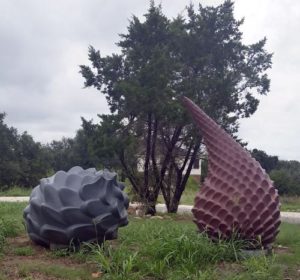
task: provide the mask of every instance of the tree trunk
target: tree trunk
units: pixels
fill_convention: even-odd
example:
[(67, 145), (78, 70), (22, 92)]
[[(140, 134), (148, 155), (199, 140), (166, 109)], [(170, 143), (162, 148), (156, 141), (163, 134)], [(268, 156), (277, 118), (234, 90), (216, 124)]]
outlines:
[[(189, 177), (195, 160), (200, 147), (201, 141), (202, 140), (198, 139), (197, 140), (193, 147), (191, 155), (189, 154), (191, 153), (187, 153), (186, 158), (184, 161), (184, 166), (183, 164), (182, 168), (178, 169), (176, 173), (177, 175), (175, 188), (174, 193), (167, 206), (168, 213), (176, 213), (178, 209), (179, 204), (182, 194), (185, 189), (186, 184)], [(186, 173), (183, 176), (183, 172), (185, 168), (185, 164), (188, 162), (187, 157), (190, 157)], [(191, 152), (191, 149), (189, 149), (189, 152)]]
[(150, 112), (148, 115), (147, 125), (147, 129), (146, 148), (145, 154), (144, 171), (144, 185), (141, 193), (141, 197), (147, 196), (147, 194), (149, 191), (149, 167), (151, 151), (152, 125), (152, 117)]
[(156, 200), (154, 201), (150, 201), (148, 200), (147, 204), (145, 206), (145, 215), (152, 215), (152, 216), (156, 214)]
[(170, 203), (169, 204), (167, 208), (168, 213), (177, 213), (180, 200), (180, 196), (179, 198), (174, 196)]

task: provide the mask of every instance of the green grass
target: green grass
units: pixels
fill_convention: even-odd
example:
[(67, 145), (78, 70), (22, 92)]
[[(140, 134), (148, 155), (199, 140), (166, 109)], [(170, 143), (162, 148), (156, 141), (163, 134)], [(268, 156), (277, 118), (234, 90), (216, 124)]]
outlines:
[(281, 207), (281, 211), (285, 211), (300, 212), (300, 197), (298, 196), (291, 197), (289, 196), (282, 196), (280, 197)]
[(180, 200), (180, 204), (193, 205), (194, 203), (194, 199), (197, 192), (199, 191), (200, 187), (200, 183), (191, 177), (188, 180), (186, 187), (184, 191)]
[[(199, 189), (199, 184), (192, 179), (189, 179), (185, 190), (182, 195), (180, 202), (180, 204), (193, 205), (195, 196)], [(300, 197), (298, 196), (282, 196), (280, 197), (281, 207), (281, 211), (298, 212), (300, 212)], [(163, 199), (164, 198), (160, 197), (160, 202), (163, 203)]]
[(28, 203), (26, 202), (18, 203), (4, 202), (0, 202), (0, 224), (2, 220), (3, 225), (0, 228), (2, 228), (4, 232), (6, 237), (13, 237), (17, 235), (25, 232), (25, 230), (22, 217), (24, 208), (25, 208)]
[(194, 225), (190, 221), (182, 222), (176, 222), (173, 220), (138, 220), (133, 219), (129, 227), (121, 228), (117, 247), (113, 242), (107, 242), (104, 247), (97, 246), (93, 247), (91, 259), (99, 264), (99, 268), (104, 274), (103, 279), (213, 279), (205, 277), (211, 276), (211, 271), (218, 262), (235, 262), (238, 258), (237, 253), (241, 245), (237, 242), (223, 242), (221, 241), (217, 244), (213, 243), (204, 235), (198, 234)]
[[(180, 204), (193, 205), (194, 203), (194, 199), (196, 194), (199, 189), (200, 185), (196, 180), (191, 177), (188, 180), (186, 187), (182, 195), (180, 200)], [(159, 195), (158, 199), (158, 203), (164, 203), (164, 199), (162, 195)]]
[[(199, 183), (191, 177), (190, 177), (187, 184), (180, 201), (180, 204), (193, 205), (195, 196), (199, 189)], [(291, 197), (287, 196), (280, 197), (281, 205), (281, 211), (287, 211), (300, 212), (300, 197), (298, 196)], [(30, 196), (32, 189), (30, 188), (23, 188), (15, 186), (15, 187), (10, 188), (0, 191), (0, 196)], [(126, 186), (125, 191), (130, 195), (128, 196), (133, 197), (133, 196), (130, 190), (130, 184), (128, 180), (125, 183)], [(158, 203), (164, 203), (163, 195), (160, 195), (158, 199)]]
[(22, 247), (16, 248), (14, 250), (14, 254), (18, 256), (30, 256), (34, 255), (34, 253), (33, 249), (29, 246), (24, 246), (26, 247)]
[[(190, 216), (165, 215), (163, 220), (143, 219), (131, 218), (128, 226), (120, 228), (118, 240), (108, 241), (103, 246), (95, 245), (84, 245), (80, 251), (75, 253), (64, 250), (60, 250), (49, 253), (45, 252), (46, 256), (52, 255), (49, 259), (61, 260), (62, 264), (46, 264), (38, 260), (18, 264), (19, 277), (30, 277), (31, 274), (40, 273), (49, 277), (54, 277), (64, 279), (90, 279), (91, 275), (85, 263), (95, 263), (102, 274), (100, 279), (125, 279), (140, 280), (144, 279), (151, 280), (168, 279), (177, 280), (187, 279), (218, 280), (274, 280), (288, 278), (296, 279), (300, 277), (297, 271), (300, 266), (300, 225), (282, 224), (280, 233), (277, 239), (275, 246), (281, 245), (286, 250), (269, 257), (259, 257), (246, 259), (238, 252), (243, 244), (239, 242), (223, 242), (213, 243), (204, 235), (198, 234)], [(22, 212), (27, 203), (0, 203), (0, 216), (2, 220), (8, 221), (14, 219), (13, 223), (5, 224), (2, 228), (6, 228), (5, 236), (13, 236), (24, 233), (22, 222)], [(14, 248), (13, 254), (17, 256), (35, 256), (30, 246), (24, 247)], [(73, 268), (63, 265), (65, 259), (81, 260), (83, 267)], [(17, 228), (12, 231), (12, 227)]]
[(288, 248), (287, 253), (285, 254), (280, 254), (276, 256), (277, 263), (285, 264), (285, 271), (292, 277), (296, 277), (292, 279), (300, 279), (300, 274), (295, 272), (300, 269), (300, 225), (292, 225), (283, 223), (281, 227), (281, 232), (278, 237), (276, 243)]
[[(196, 194), (199, 190), (199, 184), (192, 179), (189, 179), (188, 183), (185, 190), (182, 195), (180, 202), (180, 204), (194, 205), (194, 199)], [(282, 196), (280, 197), (281, 207), (281, 211), (285, 211), (300, 212), (300, 197), (298, 196)], [(163, 200), (161, 197), (161, 202), (163, 202)]]
[(255, 258), (253, 257), (241, 262), (241, 270), (236, 273), (229, 272), (227, 275), (226, 272), (223, 279), (228, 280), (280, 280), (284, 279), (283, 276), (283, 272), (280, 266), (275, 263), (275, 257), (257, 257)]
[(0, 251), (1, 253), (3, 249), (5, 244), (5, 238), (10, 237), (14, 237), (23, 232), (24, 232), (24, 227), (22, 221), (22, 212), (25, 207), (28, 203), (10, 203), (0, 202)]
[[(300, 226), (283, 224), (276, 246), (281, 245), (288, 246), (292, 254), (275, 255), (268, 257), (254, 257), (246, 259), (238, 252), (242, 244), (237, 242), (226, 242), (212, 243), (206, 236), (197, 233), (193, 224), (189, 221), (159, 220), (137, 220), (133, 219), (128, 227), (121, 228), (118, 242), (107, 241), (103, 247), (97, 246), (92, 247), (92, 254), (88, 257), (98, 264), (100, 269), (104, 274), (101, 279), (202, 279), (217, 280), (221, 279), (232, 280), (276, 280), (283, 279), (283, 275), (296, 275), (300, 260), (298, 253), (298, 246), (300, 239)], [(293, 232), (294, 238), (290, 238)]]
[(16, 186), (8, 188), (0, 188), (0, 196), (29, 196), (31, 194), (32, 188), (24, 188)]

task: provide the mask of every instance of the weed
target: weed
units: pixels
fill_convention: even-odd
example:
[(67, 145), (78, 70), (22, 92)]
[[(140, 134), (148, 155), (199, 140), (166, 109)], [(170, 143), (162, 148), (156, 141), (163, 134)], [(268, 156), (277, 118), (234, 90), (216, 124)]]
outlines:
[(2, 226), (5, 226), (6, 237), (12, 237), (16, 236), (21, 233), (25, 232), (25, 230), (23, 224), (23, 217), (22, 219), (24, 209), (28, 203), (22, 203), (0, 202), (0, 218), (2, 221)]
[(14, 254), (20, 256), (30, 256), (34, 255), (34, 252), (32, 248), (28, 246), (24, 247), (22, 247), (16, 248), (14, 250)]
[(59, 258), (69, 256), (71, 253), (69, 249), (67, 248), (65, 249), (59, 249), (51, 250), (49, 255), (54, 258)]
[(10, 219), (0, 218), (0, 226), (2, 234), (5, 237), (14, 237), (18, 235), (18, 228), (16, 226), (17, 222), (16, 219)]
[(111, 245), (107, 242), (103, 243), (105, 244), (100, 245), (98, 244), (90, 245), (92, 255), (91, 259), (99, 265), (100, 271), (106, 273), (106, 276), (118, 278), (123, 279), (133, 279), (132, 273), (136, 267), (137, 253), (131, 253), (124, 247), (120, 246), (118, 250), (114, 250)]

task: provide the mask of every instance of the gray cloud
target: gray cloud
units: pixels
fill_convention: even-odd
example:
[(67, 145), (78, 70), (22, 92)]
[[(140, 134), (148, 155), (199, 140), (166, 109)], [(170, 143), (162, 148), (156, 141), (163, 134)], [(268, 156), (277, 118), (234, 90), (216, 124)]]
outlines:
[(244, 34), (244, 38), (247, 43), (254, 42), (265, 36), (267, 37), (267, 50), (274, 53), (273, 62), (273, 66), (269, 73), (271, 80), (271, 89), (268, 96), (261, 97), (261, 101), (257, 112), (250, 118), (241, 121), (240, 136), (249, 142), (249, 147), (262, 149), (271, 154), (278, 155), (284, 159), (289, 159), (300, 160), (300, 150), (298, 138), (300, 135), (300, 127), (298, 123), (300, 119), (300, 113), (299, 109), (300, 96), (298, 92), (300, 85), (298, 70), (300, 65), (300, 56), (299, 52), (300, 38), (296, 35), (300, 26), (300, 2), (291, 0), (279, 1), (264, 0), (266, 1), (236, 1), (236, 13), (237, 17), (245, 16), (245, 22), (242, 28)]
[[(0, 110), (8, 113), (7, 122), (21, 132), (27, 130), (35, 139), (44, 143), (66, 136), (74, 136), (81, 123), (80, 116), (97, 119), (97, 113), (109, 113), (105, 98), (94, 89), (83, 89), (83, 80), (79, 73), (78, 65), (87, 63), (87, 49), (90, 44), (101, 51), (102, 55), (118, 51), (115, 44), (119, 39), (118, 34), (126, 32), (128, 21), (133, 14), (142, 17), (149, 5), (149, 0), (129, 0), (125, 1), (115, 0), (66, 0), (62, 1), (36, 0), (19, 1), (15, 0), (0, 0), (1, 15), (0, 20)], [(274, 52), (273, 67), (270, 74), (272, 81), (270, 94), (261, 98), (259, 109), (252, 117), (241, 121), (240, 136), (248, 142), (251, 148), (255, 147), (286, 159), (300, 159), (300, 151), (297, 138), (300, 134), (298, 122), (300, 115), (298, 108), (300, 98), (297, 93), (300, 83), (297, 72), (300, 64), (300, 56), (298, 52), (300, 40), (297, 35), (300, 19), (300, 2), (289, 0), (282, 1), (260, 0), (247, 1), (236, 0), (235, 13), (238, 18), (245, 17), (246, 21), (242, 28), (245, 42), (252, 43), (266, 36), (268, 40), (267, 47), (270, 52)], [(185, 7), (191, 1), (169, 0), (162, 0), (163, 9), (169, 18), (184, 12)], [(205, 0), (205, 4), (212, 5), (223, 3), (217, 0), (213, 1)], [(192, 1), (196, 6), (199, 1)]]

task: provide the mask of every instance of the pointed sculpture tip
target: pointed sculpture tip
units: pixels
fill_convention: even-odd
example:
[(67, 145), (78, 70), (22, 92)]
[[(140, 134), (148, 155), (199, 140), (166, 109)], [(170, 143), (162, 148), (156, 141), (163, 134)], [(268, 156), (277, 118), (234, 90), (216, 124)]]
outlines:
[(189, 108), (191, 106), (196, 106), (194, 102), (192, 100), (185, 96), (181, 96), (180, 99), (179, 99), (182, 104), (183, 105), (187, 108)]
[(191, 100), (187, 97), (183, 95), (183, 96), (180, 97), (180, 101), (184, 104), (189, 103), (187, 102), (191, 102)]

